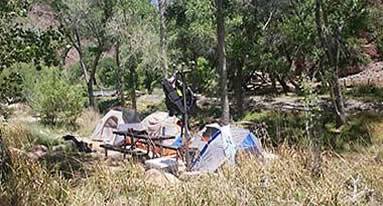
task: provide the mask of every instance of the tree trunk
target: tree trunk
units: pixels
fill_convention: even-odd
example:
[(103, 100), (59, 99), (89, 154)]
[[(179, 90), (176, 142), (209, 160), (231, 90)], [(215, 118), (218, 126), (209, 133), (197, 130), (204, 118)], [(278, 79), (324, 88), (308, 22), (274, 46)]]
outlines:
[(243, 113), (243, 92), (244, 92), (242, 87), (243, 77), (243, 73), (242, 75), (243, 68), (242, 64), (238, 64), (237, 67), (236, 79), (234, 83), (235, 93), (237, 106), (238, 112), (239, 117), (242, 117)]
[(82, 69), (84, 74), (85, 80), (88, 84), (89, 81), (88, 72), (86, 64), (84, 62), (84, 57), (82, 51), (81, 41), (77, 28), (75, 28), (73, 32), (74, 32), (76, 38), (76, 42), (72, 42), (77, 45), (75, 47), (79, 55), (80, 66)]
[(164, 68), (165, 77), (168, 77), (168, 69), (167, 56), (166, 49), (167, 45), (166, 38), (166, 31), (165, 18), (166, 4), (166, 0), (158, 0), (159, 11), (160, 17), (160, 43), (162, 59), (163, 60), (162, 62), (163, 70)]
[(93, 62), (93, 64), (91, 70), (90, 77), (87, 83), (88, 88), (89, 106), (95, 108), (95, 99), (93, 95), (93, 80), (95, 79), (95, 75), (98, 64), (101, 57), (102, 51), (103, 50), (98, 50), (96, 56)]
[(116, 54), (115, 59), (117, 67), (117, 73), (116, 71), (117, 79), (117, 90), (119, 94), (120, 98), (120, 104), (123, 108), (125, 106), (124, 91), (124, 86), (123, 82), (124, 77), (121, 66), (120, 57), (120, 42), (118, 41), (116, 45)]
[(338, 71), (340, 51), (339, 45), (338, 36), (335, 38), (336, 46), (330, 44), (328, 37), (323, 34), (321, 20), (321, 7), (323, 12), (323, 21), (328, 29), (328, 19), (327, 14), (322, 6), (322, 0), (316, 0), (315, 17), (317, 29), (318, 37), (319, 37), (322, 49), (326, 52), (327, 57), (329, 66), (331, 68), (330, 75), (331, 83), (330, 85), (332, 93), (331, 97), (333, 102), (336, 113), (337, 119), (337, 127), (339, 127), (346, 123), (345, 112), (344, 102), (341, 88), (338, 79)]
[(222, 93), (221, 100), (223, 109), (222, 120), (223, 124), (225, 125), (229, 124), (230, 116), (230, 112), (228, 95), (227, 80), (226, 56), (225, 47), (225, 31), (224, 24), (223, 9), (222, 0), (216, 0), (216, 4), (217, 10), (216, 9), (217, 30), (218, 50), (219, 66), (221, 73), (221, 89)]
[(337, 126), (339, 127), (346, 123), (345, 110), (344, 101), (342, 91), (342, 89), (340, 85), (338, 75), (339, 71), (338, 69), (340, 52), (339, 43), (337, 40), (336, 48), (336, 52), (335, 71), (333, 74), (334, 76), (334, 88), (333, 88), (335, 96), (335, 105), (337, 113)]
[(272, 84), (272, 89), (275, 93), (279, 93), (278, 92), (276, 85), (276, 74), (275, 73), (271, 73), (270, 75), (270, 79)]
[(289, 91), (290, 93), (290, 88), (287, 84), (285, 80), (285, 77), (281, 77), (278, 75), (277, 74), (277, 79), (278, 81), (281, 85), (283, 89), (283, 92), (287, 94)]
[(336, 127), (339, 127), (346, 123), (345, 110), (344, 102), (343, 97), (342, 90), (339, 83), (337, 76), (337, 74), (334, 74), (332, 86), (333, 95), (332, 96), (336, 114), (337, 117), (336, 122)]
[(135, 111), (137, 109), (136, 96), (136, 68), (138, 64), (137, 59), (137, 57), (133, 56), (132, 55), (126, 65), (127, 68), (128, 66), (129, 72), (129, 82), (130, 94), (132, 106), (132, 107)]
[(63, 53), (61, 57), (61, 65), (59, 66), (63, 67), (65, 66), (66, 60), (67, 57), (69, 53), (73, 47), (71, 46), (66, 48), (65, 48)]
[(130, 77), (131, 90), (130, 94), (132, 103), (132, 107), (135, 111), (137, 109), (136, 96), (136, 77), (135, 79), (136, 73), (135, 67), (134, 65), (130, 65), (130, 69), (129, 73)]

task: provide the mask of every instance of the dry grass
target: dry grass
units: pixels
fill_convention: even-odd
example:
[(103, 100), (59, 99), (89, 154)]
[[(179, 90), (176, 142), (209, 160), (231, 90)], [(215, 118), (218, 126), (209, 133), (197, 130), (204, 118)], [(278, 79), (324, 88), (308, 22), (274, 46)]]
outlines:
[(77, 119), (76, 123), (77, 123), (79, 127), (78, 134), (83, 137), (89, 137), (92, 133), (96, 126), (99, 122), (102, 117), (99, 113), (92, 109), (85, 109), (87, 110), (83, 111), (79, 118)]
[(371, 122), (371, 124), (369, 126), (369, 130), (370, 132), (374, 143), (378, 145), (383, 145), (383, 121), (373, 121), (375, 122)]
[(68, 198), (69, 205), (93, 205), (97, 204), (112, 205), (213, 205), (381, 205), (383, 198), (383, 165), (374, 161), (374, 159), (365, 157), (360, 159), (347, 159), (331, 153), (323, 153), (322, 159), (321, 173), (317, 176), (313, 175), (308, 151), (296, 151), (290, 148), (282, 148), (280, 152), (280, 158), (266, 163), (246, 156), (241, 156), (240, 165), (236, 168), (223, 168), (216, 174), (199, 176), (181, 183), (163, 188), (145, 183), (143, 170), (135, 164), (127, 164), (120, 170), (113, 172), (107, 167), (102, 165), (93, 166), (95, 171), (89, 178), (79, 180), (79, 184), (71, 190), (72, 194)]
[(62, 176), (52, 174), (38, 163), (30, 161), (24, 156), (20, 156), (20, 154), (12, 154), (12, 174), (9, 182), (1, 187), (0, 192), (0, 197), (1, 205), (10, 205), (14, 206), (31, 205), (64, 205), (67, 203), (68, 195), (70, 192), (68, 181), (64, 180)]
[[(208, 174), (186, 179), (177, 184), (162, 187), (151, 184), (145, 181), (144, 171), (141, 166), (130, 162), (122, 163), (117, 169), (111, 167), (103, 160), (94, 160), (84, 163), (82, 170), (86, 175), (79, 176), (74, 170), (72, 176), (66, 176), (54, 167), (38, 162), (33, 162), (19, 154), (13, 153), (12, 174), (11, 181), (1, 186), (0, 191), (0, 199), (1, 205), (134, 205), (383, 205), (383, 162), (374, 155), (382, 147), (372, 147), (372, 153), (356, 154), (357, 153), (338, 154), (330, 151), (322, 152), (319, 161), (314, 160), (315, 155), (310, 150), (296, 149), (284, 145), (274, 151), (280, 156), (277, 160), (261, 161), (244, 154), (238, 155), (239, 165), (235, 168), (225, 167), (214, 174)], [(30, 133), (20, 125), (6, 128), (3, 134), (6, 141), (14, 147), (23, 148), (34, 140)], [(376, 122), (370, 126), (371, 135), (381, 135), (383, 124)], [(381, 141), (377, 141), (375, 146)]]

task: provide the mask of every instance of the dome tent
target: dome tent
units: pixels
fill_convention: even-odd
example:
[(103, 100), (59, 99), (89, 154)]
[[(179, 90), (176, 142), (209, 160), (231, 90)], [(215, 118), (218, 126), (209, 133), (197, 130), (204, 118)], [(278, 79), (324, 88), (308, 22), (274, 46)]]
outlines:
[(238, 151), (248, 151), (249, 153), (257, 155), (262, 157), (264, 152), (263, 148), (260, 142), (253, 133), (246, 129), (237, 127), (232, 127), (229, 125), (221, 127), (217, 124), (209, 124), (204, 127), (198, 134), (194, 139), (192, 143), (192, 147), (199, 148), (199, 153), (193, 162), (192, 166), (192, 170), (196, 171), (213, 172), (219, 168), (225, 161), (229, 161), (232, 166), (236, 165), (235, 164), (235, 156)]
[(120, 130), (120, 126), (128, 123), (131, 125), (135, 125), (135, 123), (138, 128), (140, 125), (140, 117), (138, 113), (133, 109), (119, 108), (112, 108), (109, 112), (105, 114), (103, 118), (100, 120), (90, 138), (94, 141), (102, 141), (106, 144), (115, 145), (119, 144), (124, 139), (123, 136), (113, 134), (114, 131)]

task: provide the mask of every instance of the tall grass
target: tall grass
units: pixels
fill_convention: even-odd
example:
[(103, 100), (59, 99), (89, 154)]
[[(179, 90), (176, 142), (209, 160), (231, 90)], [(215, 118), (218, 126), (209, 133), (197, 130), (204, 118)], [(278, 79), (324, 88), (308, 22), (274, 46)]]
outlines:
[(199, 176), (177, 184), (163, 187), (153, 185), (145, 181), (143, 171), (133, 164), (127, 164), (119, 170), (114, 172), (104, 166), (96, 166), (94, 174), (88, 178), (80, 180), (79, 184), (71, 190), (73, 194), (68, 197), (70, 205), (92, 205), (96, 204), (113, 205), (120, 205), (124, 204), (131, 205), (197, 205), (381, 205), (383, 198), (383, 166), (377, 163), (372, 159), (357, 159), (349, 160), (332, 153), (322, 154), (322, 171), (319, 176), (313, 175), (308, 153), (303, 151), (297, 151), (290, 148), (279, 149), (280, 158), (276, 160), (262, 163), (258, 160), (244, 155), (240, 157), (240, 163), (237, 168), (225, 167), (215, 174)]
[(10, 180), (0, 188), (0, 197), (1, 205), (23, 206), (26, 205), (66, 205), (68, 197), (66, 196), (70, 193), (69, 186), (69, 182), (59, 175), (53, 175), (38, 163), (37, 162), (33, 162), (25, 157), (18, 154), (13, 153), (12, 158), (12, 171)]
[[(237, 168), (225, 166), (215, 173), (185, 178), (181, 175), (179, 183), (159, 186), (146, 180), (144, 170), (138, 163), (130, 162), (122, 162), (116, 167), (109, 167), (106, 161), (86, 156), (75, 156), (71, 153), (65, 154), (57, 161), (42, 160), (42, 162), (31, 161), (20, 153), (12, 152), (11, 179), (0, 187), (0, 205), (7, 205), (127, 205), (383, 205), (383, 165), (381, 160), (370, 153), (366, 154), (345, 153), (341, 154), (330, 151), (325, 151), (320, 154), (319, 172), (314, 172), (314, 168), (318, 167), (310, 151), (302, 148), (298, 149), (285, 144), (274, 149), (279, 158), (272, 160), (261, 160), (246, 154), (239, 154)], [(20, 148), (27, 148), (36, 140), (32, 133), (20, 124), (19, 126), (6, 126), (2, 137), (13, 147)], [(374, 136), (376, 131), (381, 131), (381, 124), (376, 123), (370, 131)], [(67, 163), (68, 169), (63, 168), (57, 163)], [(73, 161), (79, 163), (79, 168), (74, 167)]]
[(86, 110), (82, 112), (80, 116), (77, 120), (77, 122), (79, 130), (77, 131), (80, 136), (85, 137), (89, 137), (92, 133), (98, 123), (100, 122), (101, 116), (99, 113), (92, 109), (86, 109)]

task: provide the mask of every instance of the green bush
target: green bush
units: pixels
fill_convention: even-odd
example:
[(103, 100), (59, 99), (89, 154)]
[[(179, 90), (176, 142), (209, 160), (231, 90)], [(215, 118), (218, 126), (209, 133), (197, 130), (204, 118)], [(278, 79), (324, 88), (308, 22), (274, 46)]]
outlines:
[(23, 102), (27, 100), (32, 93), (32, 88), (35, 83), (38, 79), (41, 73), (36, 65), (23, 63), (17, 63), (10, 67), (3, 70), (0, 74), (0, 102), (9, 104), (19, 102)]
[[(347, 123), (340, 129), (336, 128), (335, 118), (333, 114), (323, 113), (320, 118), (315, 119), (312, 131), (316, 132), (315, 138), (319, 141), (322, 147), (326, 149), (332, 149), (339, 152), (344, 151), (354, 150), (361, 146), (367, 146), (372, 144), (373, 133), (370, 125), (374, 122), (378, 122), (382, 120), (380, 113), (361, 113), (350, 116)], [(275, 147), (284, 143), (291, 145), (302, 147), (310, 146), (310, 142), (314, 140), (313, 137), (308, 138), (305, 130), (307, 118), (303, 112), (292, 112), (270, 111), (254, 111), (246, 114), (246, 116), (241, 120), (251, 122), (254, 124), (249, 128), (255, 131), (256, 125), (264, 122), (267, 126), (267, 131), (270, 136), (270, 140)]]
[(370, 26), (369, 31), (374, 35), (377, 48), (377, 51), (380, 59), (382, 59), (383, 57), (383, 32), (383, 14), (382, 7), (380, 4), (378, 7), (370, 9), (369, 18), (370, 21), (369, 28)]
[(218, 87), (218, 83), (216, 80), (216, 71), (212, 68), (211, 68), (208, 60), (202, 57), (198, 57), (200, 58), (197, 58), (196, 67), (192, 75), (193, 76), (191, 81), (193, 85), (195, 90), (199, 92), (203, 92), (209, 94), (214, 94), (216, 91)]
[(42, 72), (39, 79), (32, 88), (33, 94), (30, 99), (30, 103), (32, 108), (34, 112), (40, 113), (41, 119), (44, 123), (52, 124), (56, 124), (58, 122), (73, 124), (80, 114), (83, 108), (84, 103), (85, 99), (82, 95), (82, 89), (76, 86), (68, 84), (65, 80), (61, 77), (60, 72), (57, 68), (45, 68), (40, 72)]
[(97, 77), (98, 75), (100, 85), (107, 88), (114, 88), (116, 85), (117, 80), (117, 76), (116, 72), (117, 70), (117, 66), (114, 59), (109, 57), (107, 57), (101, 61), (99, 65), (99, 69), (97, 71)]
[(383, 101), (383, 88), (381, 88), (373, 84), (368, 84), (370, 85), (353, 85), (353, 87), (347, 91), (346, 90), (346, 94), (347, 96), (357, 98), (366, 101)]
[(7, 70), (6, 70), (0, 73), (0, 102), (7, 103), (9, 104), (21, 101), (23, 98), (22, 94), (23, 86), (22, 81), (23, 83), (23, 78), (22, 74), (17, 71)]

